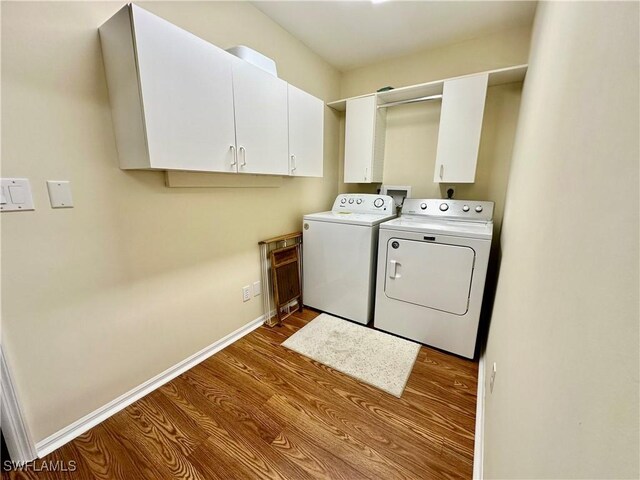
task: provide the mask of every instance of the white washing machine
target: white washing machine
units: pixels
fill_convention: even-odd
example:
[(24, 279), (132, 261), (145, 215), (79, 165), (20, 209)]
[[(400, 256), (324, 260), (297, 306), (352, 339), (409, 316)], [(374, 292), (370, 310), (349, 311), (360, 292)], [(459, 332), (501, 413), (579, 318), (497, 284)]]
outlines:
[(391, 196), (365, 194), (341, 194), (336, 199), (331, 211), (307, 215), (303, 216), (303, 301), (305, 305), (366, 325), (372, 320), (375, 288), (375, 273), (376, 267), (379, 224), (396, 216), (396, 208)]
[(429, 199), (407, 199), (404, 203), (401, 216), (380, 225), (374, 327), (469, 358), (473, 358), (490, 251), (493, 228), (493, 202)]

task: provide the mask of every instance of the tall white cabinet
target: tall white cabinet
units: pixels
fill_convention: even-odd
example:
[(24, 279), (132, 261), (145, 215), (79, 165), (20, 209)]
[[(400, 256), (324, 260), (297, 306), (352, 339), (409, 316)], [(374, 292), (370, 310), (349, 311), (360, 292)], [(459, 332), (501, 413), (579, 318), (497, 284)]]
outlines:
[(441, 115), (438, 137), (434, 183), (473, 183), (475, 178), (488, 82), (488, 74), (473, 75), (444, 81), (443, 89)]
[(300, 176), (323, 177), (324, 108), (324, 102), (302, 90), (292, 85), (288, 85), (289, 136), (289, 173), (293, 176)]
[(377, 109), (377, 96), (374, 94), (347, 100), (346, 111), (345, 140), (344, 167), (344, 183), (382, 183), (386, 114), (385, 109)]
[(149, 169), (261, 174), (322, 176), (324, 102), (290, 85), (286, 82), (135, 5), (126, 5), (99, 29), (120, 164), (122, 169)]

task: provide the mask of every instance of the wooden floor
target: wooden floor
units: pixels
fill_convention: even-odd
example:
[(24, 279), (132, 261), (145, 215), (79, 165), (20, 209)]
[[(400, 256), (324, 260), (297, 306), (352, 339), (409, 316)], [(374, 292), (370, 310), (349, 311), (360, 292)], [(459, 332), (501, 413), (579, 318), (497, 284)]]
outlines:
[(284, 340), (316, 316), (316, 312), (307, 310), (287, 319), (285, 326), (270, 328), (263, 326), (43, 459), (77, 463), (75, 473), (3, 473), (2, 478), (149, 479), (252, 479), (256, 478), (317, 479), (406, 479), (472, 478), (477, 374), (477, 363), (423, 347), (401, 399), (371, 387), (280, 346)]

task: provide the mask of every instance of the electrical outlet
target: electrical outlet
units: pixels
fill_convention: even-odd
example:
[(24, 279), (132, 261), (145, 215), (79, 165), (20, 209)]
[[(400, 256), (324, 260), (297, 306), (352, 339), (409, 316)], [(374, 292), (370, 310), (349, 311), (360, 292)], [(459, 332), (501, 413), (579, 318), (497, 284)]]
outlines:
[(498, 363), (494, 362), (492, 368), (492, 370), (490, 378), (490, 391), (492, 394), (494, 387), (495, 379), (497, 371), (497, 364)]
[(242, 287), (242, 294), (243, 302), (246, 302), (250, 300), (251, 296), (251, 289), (249, 285)]
[(455, 198), (456, 188), (454, 185), (447, 185), (445, 188), (445, 192), (447, 196), (447, 198), (453, 199)]
[(257, 281), (253, 283), (253, 297), (261, 295), (261, 281)]

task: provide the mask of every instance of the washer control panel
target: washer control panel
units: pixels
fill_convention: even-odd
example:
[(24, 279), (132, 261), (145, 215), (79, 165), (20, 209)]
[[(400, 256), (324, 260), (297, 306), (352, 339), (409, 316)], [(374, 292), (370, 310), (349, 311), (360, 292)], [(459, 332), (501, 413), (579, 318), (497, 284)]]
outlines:
[(494, 203), (486, 201), (464, 200), (436, 199), (405, 199), (402, 210), (402, 215), (416, 215), (475, 221), (491, 221), (493, 215)]
[(395, 204), (392, 197), (384, 195), (368, 194), (339, 194), (333, 205), (332, 211), (336, 212), (355, 213), (375, 213), (384, 214), (395, 213)]

